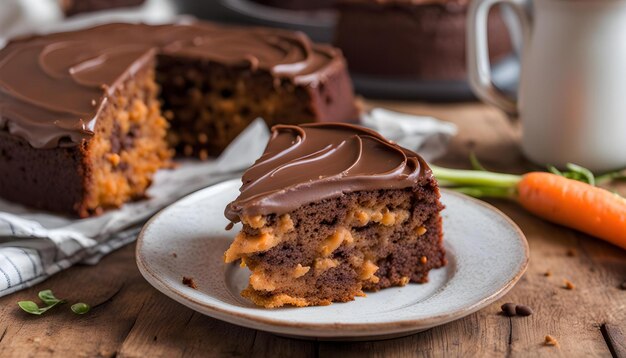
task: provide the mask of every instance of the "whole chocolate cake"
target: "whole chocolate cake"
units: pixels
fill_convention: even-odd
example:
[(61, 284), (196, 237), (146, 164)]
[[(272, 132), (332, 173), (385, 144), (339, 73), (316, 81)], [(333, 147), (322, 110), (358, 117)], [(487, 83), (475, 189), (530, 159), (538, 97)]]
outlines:
[(155, 171), (168, 165), (174, 149), (180, 154), (198, 156), (202, 159), (219, 154), (254, 118), (263, 117), (268, 124), (355, 120), (357, 116), (351, 85), (341, 53), (332, 47), (314, 44), (303, 34), (277, 29), (227, 27), (201, 22), (189, 24), (156, 26), (124, 24), (111, 24), (79, 31), (32, 37), (13, 41), (0, 51), (0, 174), (0, 197), (39, 208), (86, 216), (143, 196)]
[(353, 124), (329, 124), (279, 125), (274, 127), (270, 141), (263, 155), (244, 175), (240, 196), (226, 207), (225, 215), (232, 222), (243, 222), (243, 228), (225, 254), (225, 263), (239, 260), (252, 271), (248, 287), (241, 293), (258, 305), (266, 307), (323, 305), (353, 300), (355, 296), (364, 296), (363, 290), (377, 290), (392, 286), (401, 286), (411, 282), (423, 283), (428, 281), (428, 271), (446, 264), (442, 238), (441, 205), (439, 201), (439, 189), (430, 169), (420, 156), (385, 139), (375, 132)]
[[(466, 78), (466, 23), (469, 0), (340, 0), (338, 3), (339, 17), (335, 32), (335, 45), (342, 49), (352, 72), (368, 76), (429, 80), (457, 80)], [(489, 16), (488, 25), (489, 48), (491, 60), (496, 62), (511, 53), (512, 48), (507, 29), (498, 11), (492, 11)]]

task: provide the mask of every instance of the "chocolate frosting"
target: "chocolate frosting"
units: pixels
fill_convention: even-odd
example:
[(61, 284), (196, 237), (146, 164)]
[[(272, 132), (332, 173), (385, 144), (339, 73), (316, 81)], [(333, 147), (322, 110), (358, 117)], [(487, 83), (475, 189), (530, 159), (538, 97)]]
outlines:
[(304, 34), (278, 29), (229, 27), (201, 22), (196, 23), (154, 26), (140, 24), (110, 24), (79, 31), (32, 37), (11, 42), (0, 53), (0, 129), (25, 139), (35, 148), (52, 148), (61, 145), (75, 145), (93, 135), (98, 115), (119, 84), (151, 62), (156, 53), (199, 58), (257, 71), (268, 71), (276, 77), (288, 79), (299, 85), (315, 86), (344, 65), (340, 51), (329, 46), (313, 44)]
[(239, 197), (226, 207), (225, 216), (232, 222), (238, 222), (242, 216), (276, 214), (280, 215), (292, 211), (305, 204), (329, 198), (338, 197), (345, 193), (364, 190), (399, 189), (417, 186), (419, 178), (426, 175), (431, 176), (432, 172), (423, 159), (417, 154), (389, 141), (376, 132), (356, 125), (333, 123), (319, 123), (296, 126), (290, 125), (277, 125), (272, 128), (272, 135), (263, 155), (244, 173)]

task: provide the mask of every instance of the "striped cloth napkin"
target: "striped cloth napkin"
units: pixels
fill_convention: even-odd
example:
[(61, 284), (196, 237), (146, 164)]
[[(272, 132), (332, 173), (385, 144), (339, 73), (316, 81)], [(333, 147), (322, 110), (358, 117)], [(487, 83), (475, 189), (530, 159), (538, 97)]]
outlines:
[[(0, 297), (41, 282), (48, 277), (77, 263), (95, 264), (105, 255), (135, 240), (142, 224), (157, 211), (188, 194), (215, 183), (237, 177), (261, 155), (269, 137), (269, 132), (262, 119), (257, 119), (215, 160), (210, 162), (184, 161), (176, 169), (158, 171), (148, 192), (149, 199), (127, 204), (120, 209), (107, 211), (101, 216), (84, 219), (77, 219), (29, 209), (0, 199)], [(456, 132), (456, 126), (428, 117), (418, 117), (379, 109), (375, 109), (362, 117), (362, 124), (381, 132), (384, 136), (420, 153), (429, 161), (444, 153), (449, 140)]]

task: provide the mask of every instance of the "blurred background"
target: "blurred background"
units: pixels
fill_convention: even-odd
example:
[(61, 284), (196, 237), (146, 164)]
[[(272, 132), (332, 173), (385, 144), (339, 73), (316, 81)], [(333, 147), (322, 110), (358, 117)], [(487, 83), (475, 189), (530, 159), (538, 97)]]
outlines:
[[(200, 18), (218, 22), (249, 26), (264, 26), (285, 28), (304, 32), (317, 42), (331, 43), (341, 48), (348, 62), (356, 92), (368, 98), (435, 101), (442, 102), (475, 100), (466, 79), (466, 52), (465, 35), (468, 0), (440, 0), (428, 1), (394, 0), (385, 2), (358, 0), (204, 0), (0, 0), (0, 47), (10, 38), (31, 34), (69, 30), (111, 22), (131, 22), (164, 23)], [(520, 27), (510, 9), (501, 6), (490, 13), (488, 28), (492, 74), (497, 87), (514, 97), (519, 75)]]

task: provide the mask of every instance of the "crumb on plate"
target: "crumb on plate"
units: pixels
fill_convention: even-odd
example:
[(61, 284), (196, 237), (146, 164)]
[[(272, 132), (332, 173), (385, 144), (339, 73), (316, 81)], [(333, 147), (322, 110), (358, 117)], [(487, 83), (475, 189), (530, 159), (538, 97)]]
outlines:
[(197, 289), (197, 285), (192, 277), (187, 277), (183, 276), (182, 283), (189, 287), (193, 289)]

